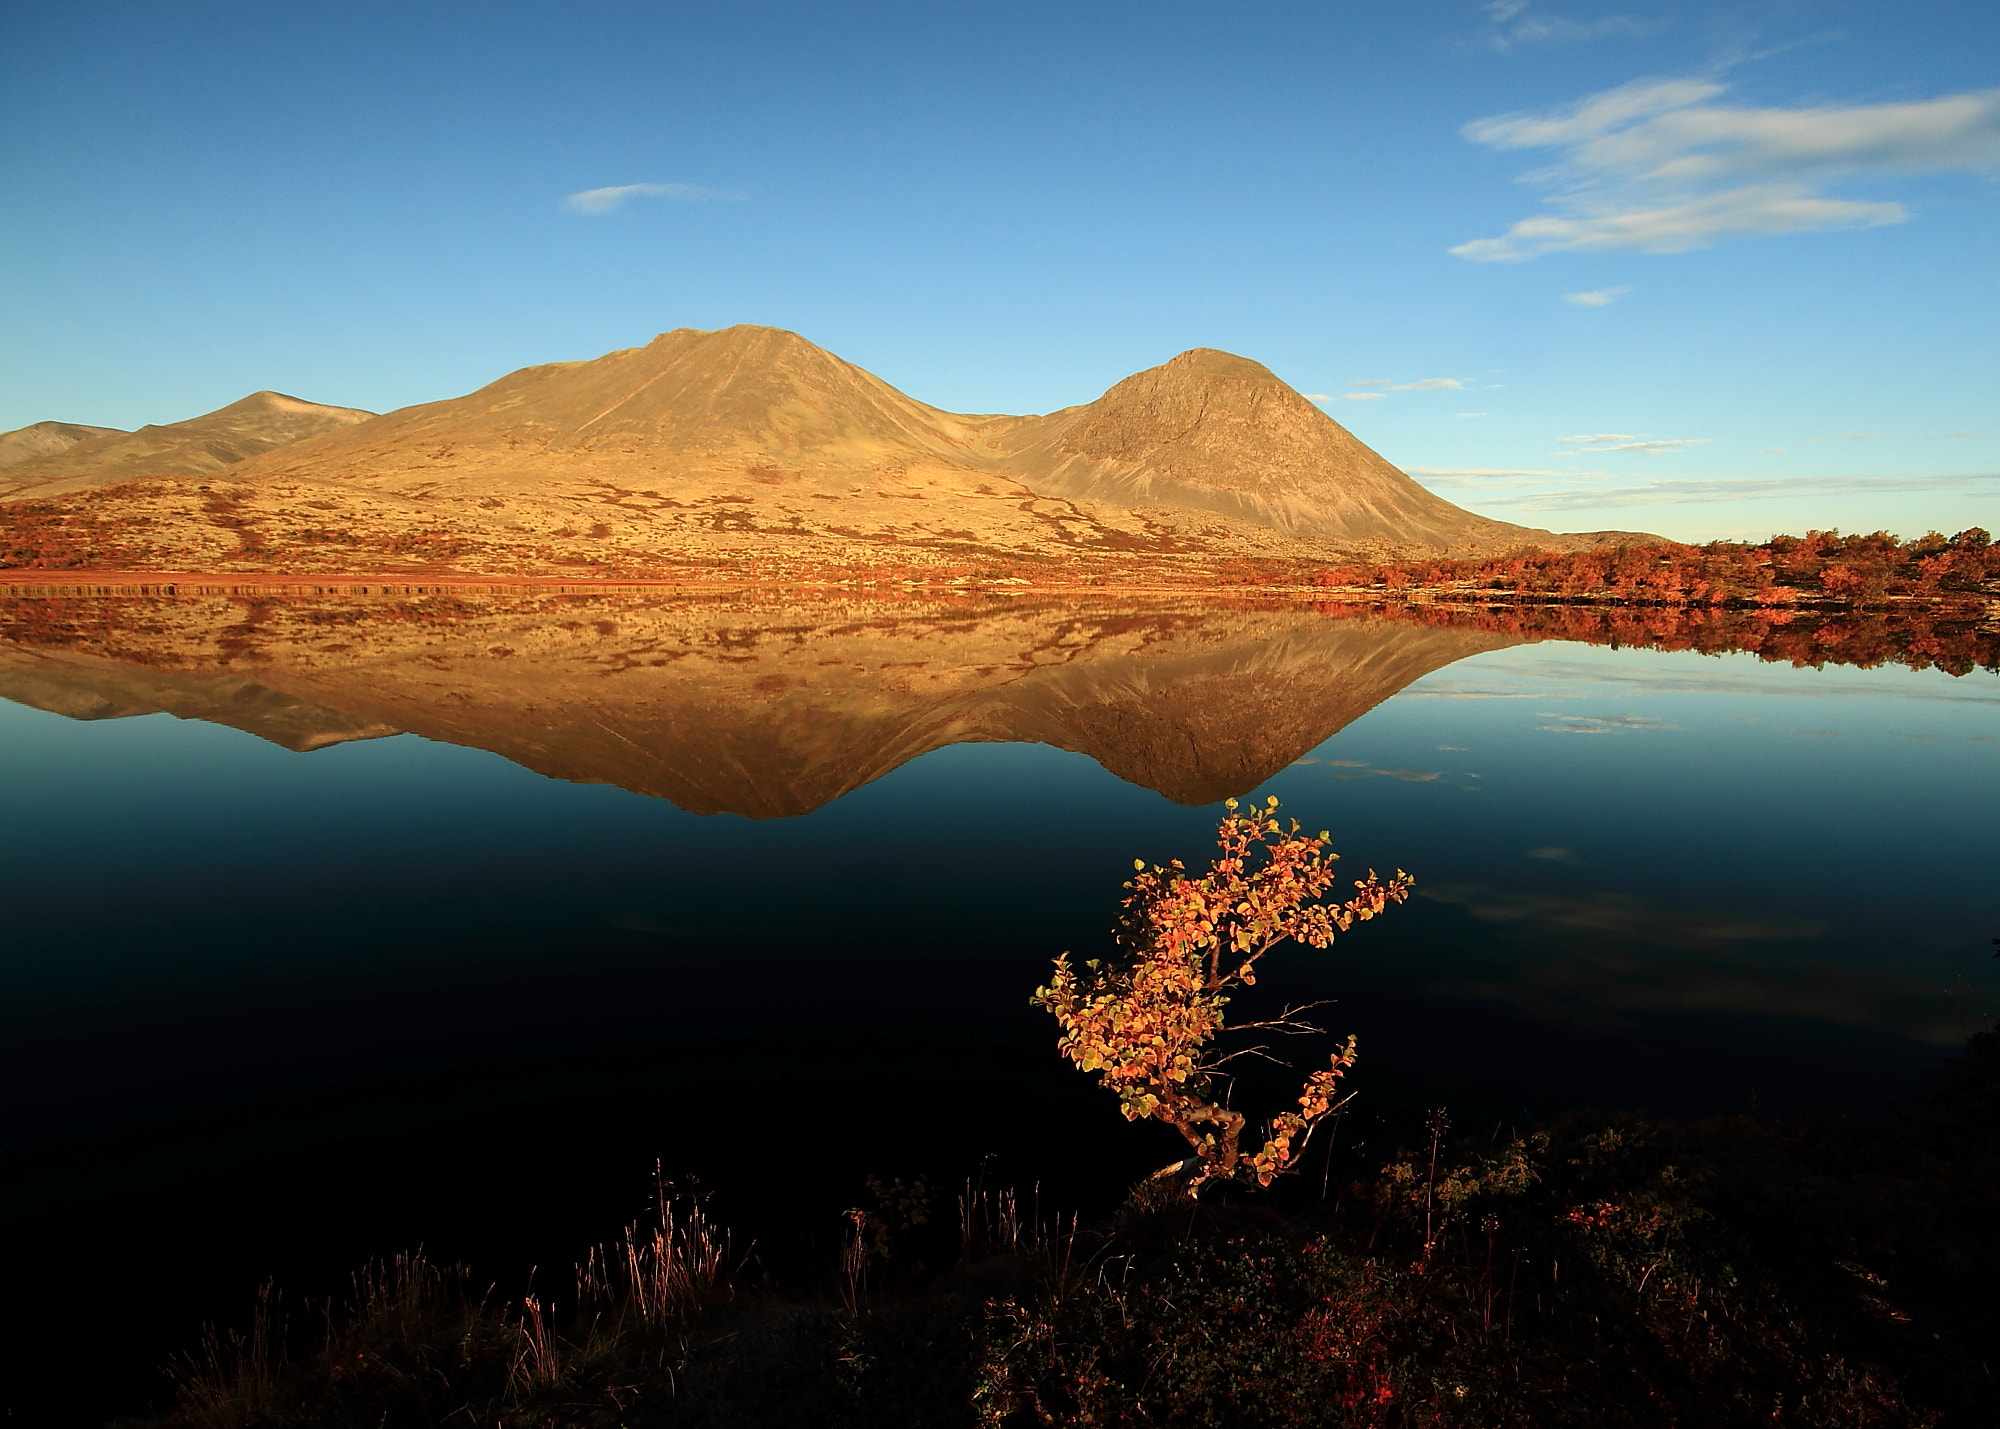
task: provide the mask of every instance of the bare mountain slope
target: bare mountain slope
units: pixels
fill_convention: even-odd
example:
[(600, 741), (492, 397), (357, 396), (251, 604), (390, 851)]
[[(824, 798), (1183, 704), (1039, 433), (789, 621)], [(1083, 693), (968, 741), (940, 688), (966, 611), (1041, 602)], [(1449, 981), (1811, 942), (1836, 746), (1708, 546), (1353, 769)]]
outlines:
[(97, 438), (127, 435), (123, 430), (54, 421), (43, 421), (15, 430), (0, 434), (0, 469), (20, 462), (65, 451), (84, 441)]
[(621, 350), (593, 360), (524, 368), (466, 396), (399, 410), (268, 458), (256, 469), (267, 472), (314, 473), (374, 482), (420, 472), (425, 482), (477, 455), (489, 458), (480, 475), (499, 482), (549, 467), (548, 457), (579, 454), (678, 459), (676, 465), (770, 472), (774, 463), (861, 472), (914, 460), (970, 467), (982, 459), (978, 435), (1008, 418), (962, 417), (929, 407), (792, 333), (774, 328), (741, 326), (715, 331), (675, 329), (643, 347)]
[(522, 369), (466, 397), (410, 408), (268, 455), (244, 474), (333, 479), (428, 496), (543, 497), (559, 494), (568, 479), (617, 484), (669, 478), (668, 497), (770, 507), (778, 488), (797, 484), (848, 507), (880, 482), (925, 474), (923, 485), (944, 487), (974, 534), (1007, 514), (970, 497), (998, 498), (1010, 512), (1038, 497), (1115, 509), (1183, 513), (1315, 544), (1389, 544), (1461, 551), (1553, 542), (1551, 534), (1475, 516), (1426, 491), (1259, 364), (1211, 349), (1195, 349), (1119, 383), (1095, 402), (1044, 417), (966, 416), (931, 408), (789, 331), (742, 325), (716, 331), (678, 330), (596, 360)]
[(1257, 362), (1212, 349), (1194, 349), (1120, 382), (1095, 402), (1020, 424), (1002, 437), (1007, 453), (998, 466), (1042, 495), (1108, 502), (1127, 507), (1165, 507), (1213, 511), (1266, 525), (1292, 537), (1337, 542), (1372, 541), (1415, 542), (1443, 549), (1483, 549), (1544, 538), (1549, 534), (1476, 516), (1425, 490)]
[[(523, 368), (469, 395), (374, 416), (304, 404), (285, 444), (266, 439), (259, 455), (196, 436), (253, 403), (291, 402), (268, 393), (193, 422), (92, 441), (0, 472), (0, 495), (50, 495), (96, 484), (129, 483), (89, 498), (76, 527), (99, 544), (86, 550), (38, 535), (54, 563), (88, 561), (101, 548), (135, 569), (353, 571), (419, 565), (485, 574), (580, 568), (602, 573), (757, 565), (773, 571), (908, 565), (1002, 568), (1019, 559), (1084, 575), (1113, 561), (1171, 566), (1243, 558), (1402, 558), (1595, 543), (1481, 518), (1423, 490), (1256, 362), (1201, 348), (1121, 382), (1094, 402), (1041, 417), (954, 414), (929, 406), (786, 330), (740, 325), (716, 331), (681, 329), (593, 360)], [(212, 476), (229, 461), (224, 482), (135, 481), (134, 476)]]
[(145, 426), (130, 434), (108, 430), (53, 451), (0, 467), (0, 496), (49, 496), (146, 476), (207, 474), (318, 433), (366, 421), (373, 413), (313, 403), (274, 392), (260, 391), (218, 410), (177, 423)]

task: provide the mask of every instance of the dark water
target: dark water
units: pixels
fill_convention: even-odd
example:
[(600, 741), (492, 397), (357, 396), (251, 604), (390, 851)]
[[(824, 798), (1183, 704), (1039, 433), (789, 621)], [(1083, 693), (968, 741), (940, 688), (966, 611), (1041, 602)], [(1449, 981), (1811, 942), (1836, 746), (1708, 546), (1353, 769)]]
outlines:
[[(980, 1166), (1061, 1206), (1096, 1207), (1174, 1151), (1055, 1058), (1052, 1025), (1026, 1001), (1055, 952), (1100, 950), (1131, 858), (1200, 857), (1218, 813), (1130, 782), (1151, 766), (1183, 798), (1217, 759), (1202, 730), (1363, 686), (1398, 635), (1356, 628), (1335, 686), (1301, 685), (1269, 651), (1302, 635), (1290, 625), (1243, 658), (1240, 628), (1207, 665), (1153, 669), (1143, 694), (1065, 695), (1065, 728), (1137, 729), (1147, 711), (1173, 728), (1097, 739), (1123, 780), (1084, 754), (1006, 738), (987, 705), (934, 722), (913, 758), (860, 760), (821, 806), (793, 818), (694, 813), (622, 787), (551, 779), (487, 750), (399, 733), (296, 752), (237, 727), (132, 710), (130, 672), (172, 664), (152, 654), (36, 667), (31, 704), (0, 702), (0, 1147), (10, 1308), (5, 1394), (24, 1422), (87, 1422), (162, 1394), (150, 1368), (204, 1317), (240, 1318), (262, 1277), (322, 1293), (363, 1257), (417, 1244), (471, 1261), (516, 1292), (531, 1265), (562, 1266), (643, 1207), (654, 1161), (701, 1182), (775, 1270), (809, 1268), (870, 1173), (954, 1181)], [(1748, 657), (1491, 641), (1501, 649), (1439, 648), (1340, 711), (1330, 738), (1310, 722), (1229, 765), (1364, 867), (1411, 869), (1422, 896), (1322, 953), (1277, 953), (1265, 995), (1333, 997), (1328, 1025), (1361, 1038), (1347, 1141), (1384, 1145), (1429, 1107), (1448, 1106), (1460, 1126), (1510, 1124), (1591, 1102), (1688, 1114), (1863, 1109), (1912, 1092), (1924, 1069), (1998, 1010), (2000, 679), (1901, 669), (1791, 669)], [(257, 727), (283, 680), (191, 656), (174, 680), (233, 670), (236, 723)], [(379, 720), (391, 709), (300, 676), (316, 719)], [(787, 776), (715, 754), (703, 788), (771, 787)], [(1236, 707), (1212, 692), (1173, 714), (1175, 670), (1182, 682), (1257, 683)], [(719, 748), (703, 716), (653, 710), (688, 750)], [(742, 721), (791, 719), (801, 740), (817, 727), (773, 693)], [(848, 719), (886, 719), (873, 685)], [(545, 732), (577, 697), (544, 697)], [(583, 757), (546, 733), (545, 763)]]

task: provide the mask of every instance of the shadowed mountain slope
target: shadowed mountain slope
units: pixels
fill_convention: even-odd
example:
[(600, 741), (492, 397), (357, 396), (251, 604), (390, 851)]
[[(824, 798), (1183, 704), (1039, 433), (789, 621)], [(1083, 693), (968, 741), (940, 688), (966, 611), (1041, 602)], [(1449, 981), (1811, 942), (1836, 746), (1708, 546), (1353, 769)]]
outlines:
[(102, 432), (0, 468), (0, 496), (51, 496), (146, 476), (208, 474), (310, 436), (367, 420), (372, 414), (360, 410), (317, 404), (263, 390), (215, 411), (178, 423), (145, 426), (129, 434), (105, 429), (73, 429)]

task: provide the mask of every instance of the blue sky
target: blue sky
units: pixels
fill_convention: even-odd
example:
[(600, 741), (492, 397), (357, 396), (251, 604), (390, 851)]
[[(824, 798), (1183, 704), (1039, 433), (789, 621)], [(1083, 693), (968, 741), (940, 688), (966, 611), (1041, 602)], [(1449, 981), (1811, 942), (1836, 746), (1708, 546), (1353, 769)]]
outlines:
[(523, 364), (594, 356), (675, 327), (757, 322), (792, 328), (924, 400), (959, 411), (1043, 411), (1093, 398), (1116, 379), (1197, 345), (1256, 357), (1433, 489), (1486, 514), (1566, 529), (1621, 527), (1700, 539), (1806, 528), (2000, 528), (2000, 17), (1991, 2), (1656, 5), (1630, 0), (1388, 0), (1367, 4), (1071, 3), (1057, 5), (93, 4), (6, 7), (0, 26), (0, 430), (47, 418), (125, 426), (184, 418), (262, 388), (377, 410), (461, 394)]

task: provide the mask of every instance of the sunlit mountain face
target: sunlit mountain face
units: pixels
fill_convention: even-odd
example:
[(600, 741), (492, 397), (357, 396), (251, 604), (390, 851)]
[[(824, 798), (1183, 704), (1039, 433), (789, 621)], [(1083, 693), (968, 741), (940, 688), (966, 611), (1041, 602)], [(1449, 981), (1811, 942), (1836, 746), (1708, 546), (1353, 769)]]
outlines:
[(788, 330), (745, 325), (712, 331), (680, 329), (592, 360), (523, 367), (467, 395), (376, 415), (263, 392), (190, 421), (119, 434), (48, 422), (0, 435), (0, 516), (12, 565), (170, 571), (650, 574), (683, 570), (860, 570), (895, 565), (1004, 581), (1016, 565), (1082, 576), (1144, 569), (1198, 579), (1204, 563), (1271, 555), (1301, 559), (1495, 554), (1524, 549), (1580, 550), (1638, 533), (1561, 534), (1480, 517), (1428, 491), (1255, 360), (1193, 348), (1048, 416), (966, 415), (935, 409)]

